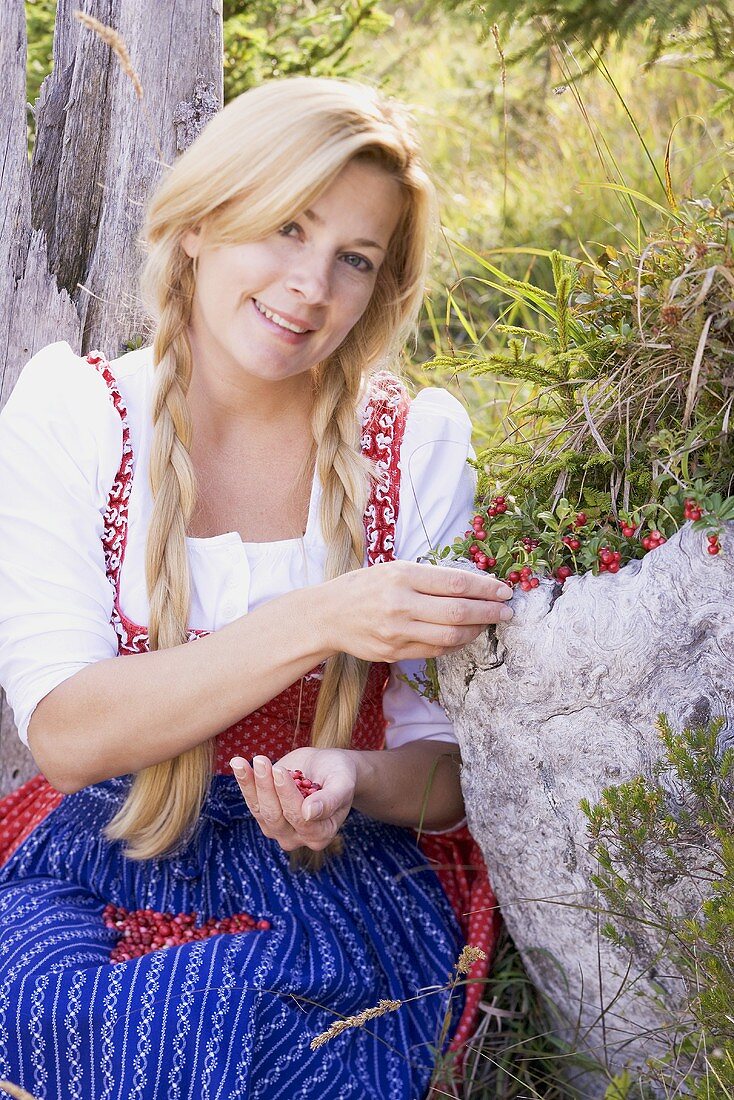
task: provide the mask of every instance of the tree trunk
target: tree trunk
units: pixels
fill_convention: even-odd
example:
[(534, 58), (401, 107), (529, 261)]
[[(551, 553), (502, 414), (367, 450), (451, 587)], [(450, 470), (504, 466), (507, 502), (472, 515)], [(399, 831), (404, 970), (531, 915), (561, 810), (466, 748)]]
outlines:
[[(32, 161), (28, 165), (25, 98), (26, 35), (23, 0), (0, 5), (0, 63), (7, 87), (0, 114), (0, 136), (5, 154), (0, 164), (0, 192), (7, 197), (0, 243), (0, 350), (3, 365), (0, 407), (5, 403), (25, 362), (46, 344), (65, 339), (78, 355), (98, 349), (111, 360), (123, 352), (129, 342), (146, 338), (146, 320), (136, 296), (142, 254), (137, 242), (145, 202), (164, 167), (183, 151), (223, 102), (222, 7), (218, 0), (181, 0), (166, 22), (142, 14), (138, 0), (87, 0), (84, 11), (121, 34), (144, 89), (144, 107), (110, 47), (71, 16), (79, 0), (59, 0), (56, 17), (53, 72), (44, 82), (35, 108), (36, 138)], [(19, 742), (4, 695), (0, 700), (0, 795), (37, 772), (30, 755)]]
[[(729, 523), (718, 557), (705, 554), (705, 536), (687, 526), (652, 554), (614, 574), (574, 576), (561, 587), (547, 579), (533, 592), (513, 597), (514, 620), (488, 631), (459, 654), (438, 660), (441, 700), (455, 725), (463, 760), (462, 779), (469, 825), (483, 851), (507, 927), (523, 957), (531, 979), (563, 1015), (559, 1029), (565, 1038), (616, 1073), (626, 1065), (640, 1066), (657, 1051), (653, 1033), (673, 1017), (682, 994), (681, 984), (656, 957), (659, 946), (653, 930), (637, 929), (637, 947), (627, 955), (599, 934), (606, 919), (590, 877), (596, 869), (579, 803), (583, 797), (596, 804), (604, 788), (650, 772), (662, 752), (654, 721), (663, 712), (676, 730), (721, 716), (728, 720), (722, 738), (732, 739), (734, 710), (734, 524)], [(675, 913), (697, 914), (702, 893), (686, 874), (670, 882), (668, 902)], [(584, 1079), (583, 1094), (593, 1097), (605, 1094), (602, 1074), (598, 1080)]]

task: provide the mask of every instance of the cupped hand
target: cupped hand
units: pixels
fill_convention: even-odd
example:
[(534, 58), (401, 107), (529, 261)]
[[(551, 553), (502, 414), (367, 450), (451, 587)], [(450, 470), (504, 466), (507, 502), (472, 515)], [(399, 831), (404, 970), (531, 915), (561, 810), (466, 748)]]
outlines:
[[(291, 751), (273, 765), (266, 756), (254, 756), (252, 766), (241, 757), (234, 757), (230, 762), (246, 803), (266, 837), (276, 840), (282, 849), (289, 852), (303, 846), (318, 852), (325, 849), (336, 835), (351, 809), (357, 783), (357, 767), (354, 755), (347, 750), (306, 747)], [(323, 789), (303, 797), (289, 771), (301, 770), (305, 776)]]

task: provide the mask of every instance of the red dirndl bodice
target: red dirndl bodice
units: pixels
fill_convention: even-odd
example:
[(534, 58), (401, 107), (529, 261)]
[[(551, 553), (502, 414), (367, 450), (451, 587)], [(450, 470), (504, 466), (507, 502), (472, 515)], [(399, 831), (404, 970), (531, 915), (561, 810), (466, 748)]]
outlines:
[[(500, 918), (481, 852), (466, 826), (438, 835), (417, 834), (418, 842), (438, 875), (459, 921), (466, 943), (483, 949), (488, 960), (474, 964), (468, 976), (465, 1007), (449, 1049), (459, 1050), (476, 1029), (479, 1003), (496, 945)], [(386, 370), (373, 374), (362, 423), (361, 450), (377, 463), (380, 477), (373, 485), (364, 516), (368, 565), (393, 560), (395, 531), (399, 508), (400, 478), (399, 455), (410, 401), (404, 385)], [(323, 672), (323, 663), (253, 712), (215, 736), (214, 773), (230, 774), (229, 760), (235, 755), (265, 755), (275, 761), (296, 747), (308, 746)], [(133, 475), (133, 456), (126, 408), (109, 365), (99, 353), (91, 353), (86, 360), (105, 379), (112, 401), (121, 418), (123, 442), (121, 463), (108, 497), (103, 540), (106, 570), (115, 592), (111, 620), (118, 637), (119, 655), (148, 651), (148, 630), (128, 619), (119, 604), (120, 576), (127, 541), (128, 507)], [(64, 798), (39, 774), (0, 801), (0, 866)], [(352, 748), (375, 751), (384, 748), (386, 723), (381, 702), (389, 676), (389, 663), (372, 663), (353, 731)], [(191, 629), (188, 636), (189, 642), (210, 632)]]

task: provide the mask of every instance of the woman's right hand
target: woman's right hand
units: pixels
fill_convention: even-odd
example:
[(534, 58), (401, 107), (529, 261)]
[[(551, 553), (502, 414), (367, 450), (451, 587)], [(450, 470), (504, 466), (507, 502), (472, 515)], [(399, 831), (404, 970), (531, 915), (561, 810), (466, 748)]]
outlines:
[(511, 619), (513, 612), (505, 603), (512, 595), (511, 588), (491, 575), (462, 569), (396, 560), (348, 572), (317, 587), (318, 598), (324, 598), (321, 610), (326, 645), (336, 652), (346, 652), (366, 661), (391, 663), (404, 660), (432, 658), (458, 650), (476, 639), (488, 625)]

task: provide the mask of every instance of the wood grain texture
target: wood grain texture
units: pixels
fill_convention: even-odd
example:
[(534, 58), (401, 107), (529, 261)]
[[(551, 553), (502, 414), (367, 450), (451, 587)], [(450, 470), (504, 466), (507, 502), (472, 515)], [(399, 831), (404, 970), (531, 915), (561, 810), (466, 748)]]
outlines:
[[(525, 961), (532, 980), (566, 1016), (565, 1036), (570, 1039), (579, 1018), (582, 1047), (603, 1059), (603, 1039), (613, 1069), (643, 1063), (656, 1049), (647, 1032), (670, 1021), (682, 992), (664, 957), (660, 964), (655, 933), (639, 928), (634, 952), (623, 954), (598, 934), (598, 902), (590, 879), (595, 867), (579, 802), (585, 797), (595, 804), (604, 788), (650, 772), (661, 751), (654, 720), (665, 712), (675, 730), (722, 715), (728, 722), (723, 737), (734, 735), (734, 524), (729, 524), (718, 558), (705, 554), (705, 536), (687, 526), (657, 551), (611, 575), (574, 577), (563, 588), (546, 579), (536, 591), (513, 596), (514, 620), (492, 629), (461, 653), (438, 659), (441, 700), (454, 723), (463, 758), (462, 779), (470, 828), (482, 848), (507, 926)], [(666, 899), (677, 912), (697, 913), (702, 894), (686, 874), (672, 878)], [(585, 1082), (584, 1096), (603, 1096), (604, 1082)], [(621, 990), (628, 967), (634, 983)]]
[[(150, 327), (138, 300), (137, 283), (142, 256), (138, 241), (145, 201), (162, 173), (220, 107), (223, 97), (221, 0), (180, 0), (164, 19), (142, 16), (139, 0), (88, 0), (83, 11), (121, 33), (144, 89), (144, 108), (110, 48), (71, 16), (79, 0), (58, 0), (53, 70), (43, 83), (35, 108), (36, 138), (31, 165), (27, 155), (25, 87), (26, 37), (23, 3), (0, 4), (0, 54), (5, 94), (0, 111), (0, 138), (4, 156), (0, 164), (0, 193), (8, 197), (0, 206), (0, 405), (4, 405), (25, 362), (46, 344), (65, 339), (79, 355), (96, 349), (112, 360), (124, 351), (128, 342), (145, 336)], [(10, 710), (3, 694), (0, 700), (0, 796), (37, 772), (31, 757), (18, 740)]]

